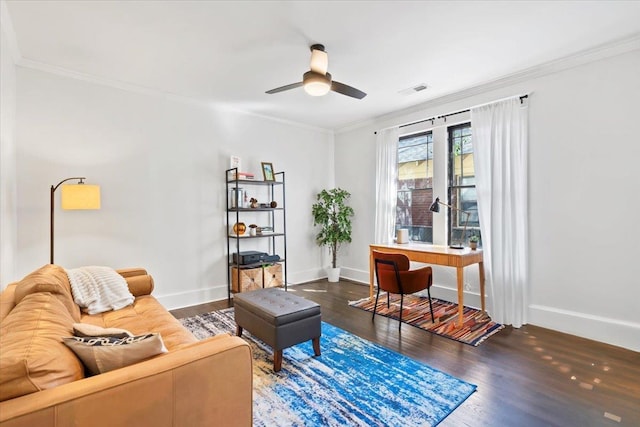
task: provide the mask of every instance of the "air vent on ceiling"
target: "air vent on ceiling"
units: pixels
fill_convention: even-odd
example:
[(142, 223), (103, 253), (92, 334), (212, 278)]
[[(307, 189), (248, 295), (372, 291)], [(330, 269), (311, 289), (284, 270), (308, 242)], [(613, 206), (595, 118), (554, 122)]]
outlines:
[(429, 87), (424, 83), (422, 83), (400, 91), (398, 93), (402, 95), (410, 95), (427, 89)]

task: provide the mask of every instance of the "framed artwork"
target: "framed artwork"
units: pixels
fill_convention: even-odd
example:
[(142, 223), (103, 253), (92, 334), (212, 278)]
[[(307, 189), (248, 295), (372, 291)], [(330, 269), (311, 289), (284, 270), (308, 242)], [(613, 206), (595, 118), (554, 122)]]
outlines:
[(262, 162), (261, 162), (264, 181), (275, 181), (274, 170), (272, 163)]

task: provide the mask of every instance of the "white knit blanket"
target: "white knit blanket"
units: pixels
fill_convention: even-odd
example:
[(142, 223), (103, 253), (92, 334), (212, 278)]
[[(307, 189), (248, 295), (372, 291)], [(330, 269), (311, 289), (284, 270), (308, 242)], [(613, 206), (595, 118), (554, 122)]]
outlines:
[(111, 310), (116, 310), (127, 306), (133, 303), (135, 297), (130, 293), (126, 280), (113, 269), (108, 267), (94, 266), (87, 266), (74, 269), (67, 269), (66, 272), (69, 279), (74, 300), (83, 310), (89, 314), (95, 314)]

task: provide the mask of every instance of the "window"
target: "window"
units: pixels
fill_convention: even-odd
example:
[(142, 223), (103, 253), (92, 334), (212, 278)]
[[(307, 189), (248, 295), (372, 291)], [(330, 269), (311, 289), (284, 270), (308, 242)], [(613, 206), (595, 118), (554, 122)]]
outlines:
[(405, 228), (409, 230), (409, 238), (413, 241), (433, 243), (432, 216), (429, 207), (433, 199), (433, 136), (431, 131), (422, 133), (401, 137), (398, 144), (398, 177), (396, 219), (396, 229)]
[[(467, 215), (452, 208), (449, 217), (448, 236), (449, 244), (455, 243), (461, 240), (464, 245), (470, 236), (475, 234), (480, 237), (479, 220), (478, 213), (472, 140), (472, 129), (470, 123), (448, 127), (449, 153), (449, 169), (448, 196), (449, 204), (467, 213)], [(468, 216), (467, 229), (465, 236), (462, 235)]]

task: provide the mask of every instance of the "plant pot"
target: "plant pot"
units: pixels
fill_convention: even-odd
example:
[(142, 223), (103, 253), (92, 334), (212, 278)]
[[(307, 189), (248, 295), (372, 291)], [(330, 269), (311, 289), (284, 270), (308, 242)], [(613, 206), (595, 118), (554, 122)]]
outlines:
[(476, 250), (477, 248), (477, 242), (469, 242), (469, 246), (471, 250)]
[(327, 266), (326, 271), (328, 278), (328, 282), (335, 283), (339, 281), (340, 275), (340, 269), (339, 267), (335, 268), (328, 267)]

